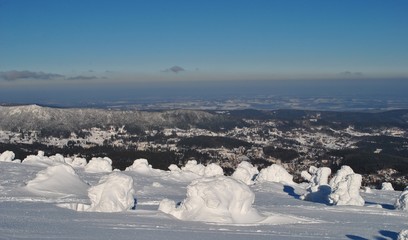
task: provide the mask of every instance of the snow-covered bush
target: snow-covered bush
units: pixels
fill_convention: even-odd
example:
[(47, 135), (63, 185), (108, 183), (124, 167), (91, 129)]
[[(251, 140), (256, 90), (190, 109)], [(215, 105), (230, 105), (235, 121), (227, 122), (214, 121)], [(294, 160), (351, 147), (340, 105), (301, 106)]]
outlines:
[(262, 221), (265, 218), (257, 212), (257, 210), (252, 207), (255, 197), (254, 193), (250, 190), (248, 186), (242, 182), (229, 177), (221, 176), (210, 178), (203, 178), (193, 181), (187, 188), (187, 198), (178, 205), (173, 200), (165, 199), (159, 204), (159, 210), (169, 214), (181, 220), (194, 221), (216, 222), (223, 223), (250, 223)]
[(140, 159), (136, 159), (133, 164), (125, 169), (125, 171), (130, 171), (145, 175), (156, 175), (160, 174), (161, 170), (157, 169), (153, 169), (151, 165), (149, 164), (147, 159), (141, 158)]
[(354, 172), (351, 167), (347, 166), (348, 165), (343, 165), (336, 173), (334, 177), (331, 179), (329, 185), (333, 188), (337, 186), (340, 182), (344, 181), (345, 177), (350, 174), (354, 174)]
[(398, 238), (397, 240), (408, 240), (408, 229), (404, 230), (403, 230), (399, 233)]
[[(362, 178), (360, 174), (352, 173), (347, 175), (343, 175), (344, 172), (340, 172), (340, 175), (336, 176), (336, 182), (333, 182), (332, 188), (332, 192), (329, 196), (330, 203), (336, 205), (345, 205), (364, 206), (364, 199), (360, 195), (360, 190)], [(344, 177), (341, 179), (338, 177), (340, 176)]]
[(232, 175), (232, 178), (239, 180), (243, 182), (248, 185), (250, 185), (254, 183), (254, 179), (255, 179), (259, 172), (257, 168), (255, 167), (250, 163), (246, 161), (242, 161), (237, 167), (235, 171)]
[(407, 186), (403, 192), (401, 192), (401, 193), (397, 199), (394, 205), (396, 209), (408, 211), (408, 188)]
[(37, 155), (30, 155), (25, 158), (22, 162), (24, 164), (36, 165), (41, 166), (46, 166), (44, 167), (52, 166), (65, 163), (65, 160), (63, 156), (59, 154), (52, 156), (49, 157), (45, 156), (44, 152), (39, 150)]
[(196, 160), (191, 160), (187, 162), (184, 167), (181, 168), (182, 171), (189, 171), (194, 173), (200, 176), (203, 176), (205, 172), (205, 166), (201, 164), (198, 164)]
[(85, 158), (76, 157), (72, 160), (71, 165), (71, 166), (76, 167), (85, 167), (87, 164), (87, 162)]
[(204, 170), (204, 176), (207, 177), (220, 176), (224, 175), (223, 169), (218, 165), (214, 163), (210, 163), (212, 164), (207, 165)]
[(81, 180), (72, 167), (68, 165), (64, 164), (58, 164), (60, 165), (51, 166), (44, 170), (39, 172), (34, 179), (28, 182), (26, 186), (27, 189), (38, 194), (43, 195), (59, 196), (62, 195), (86, 195), (87, 190), (89, 186)]
[(12, 162), (14, 160), (15, 156), (14, 152), (10, 151), (5, 151), (1, 154), (0, 155), (0, 162)]
[(94, 173), (105, 172), (112, 172), (112, 161), (110, 158), (106, 157), (102, 158), (98, 157), (93, 157), (85, 167), (85, 171), (88, 172)]
[(133, 179), (129, 176), (126, 175), (119, 172), (115, 172), (101, 178), (98, 185), (91, 187), (88, 191), (88, 195), (91, 201), (91, 204), (87, 211), (102, 212), (120, 212), (129, 210), (134, 206), (135, 202), (134, 197), (135, 191), (133, 185)]
[(328, 178), (331, 173), (331, 169), (326, 167), (317, 168), (311, 165), (307, 172), (302, 170), (301, 176), (306, 180), (310, 182), (307, 188), (306, 187), (307, 192), (299, 198), (303, 200), (315, 202), (325, 203), (329, 203), (328, 197), (331, 192), (331, 188), (328, 184)]
[(394, 189), (391, 183), (389, 182), (383, 182), (381, 188), (381, 190), (392, 191), (394, 191)]
[(256, 177), (256, 181), (261, 182), (276, 182), (286, 184), (294, 184), (293, 180), (293, 176), (287, 172), (285, 168), (284, 168), (280, 165), (274, 164), (270, 166), (261, 170), (257, 178)]

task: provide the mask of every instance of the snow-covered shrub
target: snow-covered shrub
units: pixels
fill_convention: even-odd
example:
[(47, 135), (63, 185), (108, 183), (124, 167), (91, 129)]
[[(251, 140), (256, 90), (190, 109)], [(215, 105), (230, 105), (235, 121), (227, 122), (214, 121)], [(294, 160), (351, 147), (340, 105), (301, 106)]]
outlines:
[[(329, 196), (330, 203), (336, 205), (348, 205), (363, 206), (365, 202), (363, 198), (360, 195), (360, 189), (362, 180), (362, 176), (359, 174), (351, 173), (348, 168), (343, 168), (348, 170), (342, 172), (340, 169), (333, 179), (336, 180), (329, 183), (334, 184), (330, 187), (332, 188), (332, 192)], [(348, 175), (344, 175), (346, 171), (347, 171)]]
[(0, 162), (12, 162), (14, 160), (15, 156), (14, 152), (10, 151), (5, 151), (1, 154), (0, 155)]
[(149, 164), (147, 159), (141, 158), (135, 160), (132, 165), (126, 168), (125, 171), (130, 171), (145, 175), (156, 175), (160, 174), (161, 171), (158, 169), (153, 169), (151, 165)]
[(223, 223), (250, 223), (262, 221), (265, 218), (257, 212), (257, 210), (252, 207), (255, 197), (254, 193), (250, 190), (248, 186), (242, 182), (229, 177), (221, 176), (216, 177), (196, 179), (187, 188), (187, 195), (186, 199), (176, 206), (175, 202), (165, 198), (159, 205), (159, 210), (169, 214), (181, 220), (194, 221), (216, 222)]
[(194, 173), (200, 176), (203, 176), (205, 172), (205, 166), (201, 164), (198, 164), (196, 160), (191, 160), (187, 162), (184, 167), (181, 168), (182, 171), (189, 171)]
[(94, 173), (105, 172), (112, 172), (112, 161), (110, 158), (106, 157), (102, 158), (98, 157), (93, 157), (85, 167), (85, 171), (88, 172)]
[(408, 240), (408, 229), (404, 230), (403, 230), (399, 233), (398, 238), (397, 240)]
[(30, 155), (25, 158), (22, 162), (24, 164), (36, 165), (41, 166), (46, 166), (44, 167), (52, 166), (65, 163), (65, 160), (63, 156), (59, 154), (52, 156), (49, 157), (45, 156), (43, 151), (38, 151), (38, 154), (36, 155)]
[(218, 165), (218, 164), (212, 163), (205, 167), (204, 174), (205, 177), (221, 176), (224, 175), (223, 169)]
[(340, 182), (344, 181), (345, 177), (350, 174), (354, 174), (354, 172), (351, 167), (347, 166), (348, 165), (343, 165), (336, 173), (334, 177), (331, 179), (329, 185), (333, 188), (337, 186)]
[(328, 197), (331, 192), (331, 188), (328, 184), (328, 178), (331, 173), (331, 169), (326, 167), (317, 168), (313, 166), (311, 166), (308, 171), (302, 171), (301, 176), (306, 180), (310, 182), (307, 188), (306, 187), (307, 192), (299, 198), (303, 200), (315, 202), (325, 203), (329, 203)]
[(270, 166), (261, 170), (259, 174), (256, 179), (256, 181), (261, 182), (276, 182), (286, 184), (294, 184), (293, 180), (293, 176), (286, 171), (287, 170), (280, 165), (274, 164)]
[(397, 199), (394, 205), (396, 209), (408, 211), (408, 188), (407, 186), (403, 192), (401, 192), (401, 193)]
[(133, 185), (133, 178), (119, 172), (115, 172), (101, 178), (98, 185), (91, 187), (88, 191), (88, 195), (91, 201), (91, 204), (87, 211), (102, 212), (120, 212), (129, 210), (134, 206), (135, 202), (134, 197), (135, 191)]
[(387, 182), (383, 182), (381, 188), (381, 190), (392, 191), (394, 191), (394, 189), (391, 183)]
[(64, 164), (58, 164), (60, 165), (51, 166), (44, 170), (39, 172), (34, 179), (28, 182), (26, 186), (27, 189), (41, 195), (50, 195), (54, 196), (65, 195), (86, 195), (87, 190), (89, 186), (81, 180), (72, 167), (68, 165)]
[(85, 158), (75, 157), (71, 163), (71, 166), (76, 167), (85, 167), (87, 164), (87, 162)]
[(239, 180), (243, 182), (248, 185), (250, 185), (254, 183), (254, 179), (255, 179), (259, 172), (257, 168), (255, 167), (250, 163), (246, 161), (242, 161), (237, 167), (235, 171), (232, 175), (232, 178)]

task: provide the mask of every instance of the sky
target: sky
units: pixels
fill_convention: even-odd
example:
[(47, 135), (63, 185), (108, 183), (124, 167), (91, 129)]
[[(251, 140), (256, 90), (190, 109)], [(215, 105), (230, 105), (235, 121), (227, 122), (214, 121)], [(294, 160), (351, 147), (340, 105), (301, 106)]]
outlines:
[(0, 0), (0, 90), (30, 88), (37, 89), (66, 86), (111, 86), (117, 84), (131, 84), (155, 82), (188, 81), (233, 81), (333, 79), (400, 79), (408, 77), (408, 0), (332, 0), (219, 0), (215, 1), (183, 0), (136, 0), (132, 1), (78, 0), (65, 1), (45, 0)]

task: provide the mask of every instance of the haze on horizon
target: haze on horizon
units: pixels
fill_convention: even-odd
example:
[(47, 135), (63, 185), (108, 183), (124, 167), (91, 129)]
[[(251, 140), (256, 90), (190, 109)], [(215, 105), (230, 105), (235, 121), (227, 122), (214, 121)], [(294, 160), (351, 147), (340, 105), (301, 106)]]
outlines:
[(379, 79), (390, 82), (396, 90), (407, 86), (408, 76), (408, 2), (403, 0), (389, 1), (376, 0), (370, 1), (328, 1), (324, 0), (306, 1), (295, 0), (285, 1), (258, 0), (252, 1), (189, 1), (185, 0), (167, 1), (162, 0), (142, 1), (61, 1), (45, 0), (35, 1), (13, 0), (0, 0), (0, 96), (0, 101), (13, 94), (16, 101), (28, 94), (37, 99), (45, 91), (50, 97), (54, 91), (57, 98), (68, 91), (85, 91), (96, 96), (112, 91), (119, 96), (120, 91), (158, 87), (165, 88), (173, 83), (180, 87), (183, 83), (189, 84), (194, 91), (200, 91), (202, 86), (212, 86), (206, 90), (222, 92), (235, 85), (246, 87), (261, 81), (280, 80), (280, 84), (288, 82), (287, 88), (297, 88), (300, 92), (305, 85), (298, 80), (318, 80), (317, 87), (323, 82), (337, 81), (352, 82), (359, 81), (361, 86), (369, 86)]

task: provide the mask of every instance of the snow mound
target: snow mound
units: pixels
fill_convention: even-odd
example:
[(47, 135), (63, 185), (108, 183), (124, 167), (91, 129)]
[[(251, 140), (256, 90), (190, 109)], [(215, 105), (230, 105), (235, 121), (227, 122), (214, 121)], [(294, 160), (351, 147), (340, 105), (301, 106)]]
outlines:
[(15, 156), (14, 152), (10, 151), (5, 151), (1, 154), (0, 155), (0, 162), (12, 162), (14, 160)]
[(55, 166), (51, 166), (44, 170), (39, 172), (34, 179), (29, 181), (26, 186), (27, 189), (40, 195), (51, 196), (59, 196), (78, 195), (85, 196), (89, 186), (81, 180), (72, 167), (68, 165), (64, 164), (60, 164)]
[(161, 172), (161, 170), (157, 169), (153, 169), (151, 165), (149, 164), (147, 159), (141, 158), (140, 159), (136, 159), (133, 164), (125, 169), (125, 171), (130, 171), (145, 175), (159, 175)]
[(218, 165), (214, 163), (211, 163), (205, 167), (204, 174), (205, 177), (221, 176), (224, 175), (223, 169)]
[(171, 215), (181, 220), (192, 221), (198, 221), (224, 223), (253, 223), (260, 222), (266, 218), (259, 214), (257, 210), (252, 207), (255, 198), (255, 194), (251, 191), (247, 185), (240, 181), (224, 176), (220, 176), (212, 178), (204, 178), (193, 181), (187, 188), (187, 197), (184, 201), (177, 205), (174, 201), (167, 199), (162, 200), (159, 206), (159, 210), (163, 212)]
[(261, 182), (275, 182), (292, 185), (296, 183), (293, 182), (293, 176), (286, 171), (286, 169), (279, 165), (275, 164), (261, 170), (257, 178), (256, 177), (256, 181)]
[(394, 191), (394, 189), (391, 183), (387, 182), (383, 182), (381, 188), (381, 190), (392, 191)]
[(408, 240), (408, 229), (404, 230), (403, 230), (399, 233), (398, 238), (397, 240)]
[(191, 160), (187, 162), (184, 167), (181, 168), (182, 171), (189, 171), (194, 173), (200, 176), (203, 176), (205, 173), (205, 166), (201, 164), (198, 164), (196, 160)]
[(85, 167), (85, 171), (88, 172), (94, 173), (105, 172), (112, 172), (112, 161), (110, 158), (106, 157), (103, 158), (99, 157), (93, 157)]
[(255, 167), (250, 163), (246, 161), (242, 161), (237, 167), (235, 171), (232, 175), (232, 178), (239, 180), (243, 182), (248, 185), (250, 185), (254, 183), (254, 180), (259, 172), (257, 168)]
[(87, 164), (87, 162), (85, 158), (75, 157), (70, 164), (71, 166), (76, 167), (85, 167)]
[(25, 158), (22, 162), (24, 164), (36, 165), (41, 166), (47, 167), (49, 166), (53, 166), (66, 163), (65, 162), (65, 158), (60, 154), (57, 154), (49, 157), (45, 156), (43, 151), (38, 151), (38, 154), (36, 155), (30, 155)]
[(394, 205), (396, 209), (401, 210), (403, 210), (408, 211), (408, 188), (407, 186), (403, 192), (401, 192), (401, 193), (397, 199)]
[(119, 172), (115, 172), (101, 178), (98, 185), (91, 187), (88, 191), (88, 195), (91, 201), (91, 204), (87, 211), (98, 212), (120, 212), (129, 210), (134, 206), (135, 202), (134, 197), (135, 191), (133, 187), (133, 178)]
[[(329, 196), (330, 203), (337, 205), (346, 205), (363, 206), (365, 202), (363, 198), (360, 195), (360, 189), (362, 180), (362, 176), (359, 174), (351, 173), (345, 176), (344, 177), (344, 172), (340, 172), (340, 174), (335, 176), (336, 180), (335, 185), (332, 186), (332, 192)], [(338, 178), (342, 175), (342, 179)]]
[(328, 178), (331, 173), (331, 169), (326, 167), (317, 168), (317, 167), (312, 166), (306, 171), (301, 171), (301, 175), (305, 180), (310, 181), (306, 189), (308, 191), (300, 197), (303, 200), (322, 203), (329, 203), (329, 198), (328, 198), (332, 188), (328, 184)]

